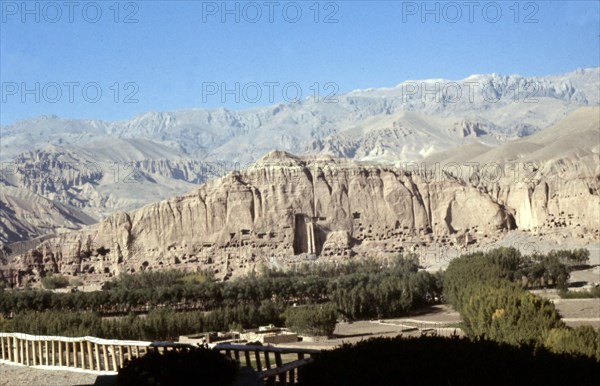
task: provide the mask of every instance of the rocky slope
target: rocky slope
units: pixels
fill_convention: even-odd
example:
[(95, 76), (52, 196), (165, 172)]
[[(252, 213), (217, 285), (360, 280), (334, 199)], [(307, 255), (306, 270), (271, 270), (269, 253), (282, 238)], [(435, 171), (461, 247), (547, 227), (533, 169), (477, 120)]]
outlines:
[(433, 165), (456, 173), (490, 195), (498, 202), (510, 208), (520, 229), (554, 229), (565, 235), (581, 238), (590, 233), (598, 234), (600, 223), (600, 203), (598, 199), (600, 188), (600, 107), (579, 109), (558, 123), (536, 134), (510, 142), (498, 147), (469, 146), (438, 154), (426, 159), (423, 164)]
[(74, 207), (50, 200), (29, 191), (8, 186), (3, 186), (0, 190), (0, 209), (3, 214), (0, 218), (0, 241), (9, 240), (30, 240), (45, 234), (61, 233), (78, 229), (85, 225), (93, 224), (97, 221)]
[[(19, 256), (3, 270), (3, 276), (21, 284), (52, 272), (88, 276), (96, 280), (105, 280), (116, 273), (165, 268), (211, 269), (222, 279), (253, 270), (259, 265), (286, 266), (308, 260), (344, 259), (356, 254), (380, 256), (403, 252), (414, 252), (426, 257), (440, 259), (450, 250), (466, 251), (470, 248), (485, 248), (515, 229), (546, 237), (579, 238), (582, 243), (599, 241), (600, 199), (597, 137), (600, 129), (600, 109), (590, 108), (580, 110), (547, 131), (492, 149), (461, 153), (465, 160), (435, 167), (412, 168), (414, 164), (387, 166), (319, 156), (297, 157), (281, 151), (271, 152), (251, 167), (208, 182), (188, 194), (146, 206), (138, 210), (111, 215), (98, 224), (45, 242), (33, 250)], [(511, 171), (512, 166), (534, 162), (532, 172), (494, 174), (491, 170)]]
[[(136, 209), (149, 202), (156, 201), (188, 191), (210, 178), (224, 174), (219, 165), (203, 162), (179, 155), (170, 149), (145, 140), (132, 140), (114, 139), (110, 145), (92, 142), (83, 146), (69, 146), (47, 145), (39, 149), (22, 153), (9, 162), (4, 162), (0, 180), (0, 187), (3, 191), (2, 202), (7, 208), (0, 217), (0, 242), (10, 243), (61, 232), (65, 225), (70, 229), (78, 229), (83, 225), (91, 224), (113, 212)], [(34, 205), (43, 202), (47, 208), (67, 208), (81, 214), (75, 215), (61, 215), (58, 210), (51, 213)], [(20, 213), (37, 213), (41, 215), (16, 216)], [(18, 199), (14, 197), (28, 197), (28, 199)]]

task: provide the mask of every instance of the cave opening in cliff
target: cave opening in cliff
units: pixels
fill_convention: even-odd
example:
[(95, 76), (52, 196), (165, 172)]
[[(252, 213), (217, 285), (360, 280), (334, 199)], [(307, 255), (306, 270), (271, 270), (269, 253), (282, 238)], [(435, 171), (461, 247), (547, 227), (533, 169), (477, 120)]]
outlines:
[(319, 256), (326, 238), (326, 234), (316, 223), (316, 219), (303, 214), (296, 214), (294, 222), (294, 238), (293, 245), (294, 255), (297, 255), (305, 253)]
[(303, 214), (295, 214), (294, 229), (294, 240), (293, 245), (294, 255), (298, 255), (302, 253), (308, 253), (308, 237), (306, 224), (307, 216)]

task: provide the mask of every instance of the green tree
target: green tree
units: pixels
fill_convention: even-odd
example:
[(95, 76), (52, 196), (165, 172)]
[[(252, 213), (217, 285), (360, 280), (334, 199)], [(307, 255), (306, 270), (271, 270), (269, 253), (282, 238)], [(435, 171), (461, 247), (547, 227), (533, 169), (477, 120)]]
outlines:
[(547, 332), (553, 328), (565, 328), (553, 304), (547, 300), (525, 291), (515, 284), (509, 282), (505, 282), (498, 285), (471, 285), (466, 304), (462, 308), (461, 315), (464, 321), (465, 333), (469, 336), (475, 338), (485, 338), (500, 342), (518, 345), (523, 344), (541, 344)]
[(53, 289), (64, 288), (68, 286), (69, 284), (69, 280), (67, 277), (60, 275), (46, 275), (42, 280), (42, 286), (47, 289)]
[(321, 305), (308, 305), (288, 308), (284, 314), (286, 326), (297, 333), (315, 336), (330, 336), (334, 332), (337, 319), (337, 313), (333, 304), (323, 304)]

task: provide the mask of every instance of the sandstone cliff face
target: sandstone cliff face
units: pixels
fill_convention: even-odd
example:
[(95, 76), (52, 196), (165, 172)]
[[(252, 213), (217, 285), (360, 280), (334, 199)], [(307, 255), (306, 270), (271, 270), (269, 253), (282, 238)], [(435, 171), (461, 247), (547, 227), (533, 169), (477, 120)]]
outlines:
[(539, 181), (535, 183), (515, 183), (511, 181), (472, 184), (447, 175), (430, 178), (388, 166), (361, 164), (332, 158), (300, 158), (281, 152), (271, 152), (250, 168), (207, 183), (189, 194), (153, 204), (129, 213), (117, 213), (91, 227), (44, 242), (36, 250), (20, 255), (12, 265), (20, 273), (13, 276), (43, 275), (47, 272), (59, 272), (72, 275), (89, 274), (106, 279), (111, 275), (148, 269), (174, 268), (190, 270), (211, 269), (221, 279), (252, 270), (259, 264), (291, 264), (308, 259), (342, 259), (355, 255), (418, 252), (435, 243), (458, 246), (497, 238), (505, 231), (517, 228), (539, 232), (557, 227), (582, 232), (597, 229), (598, 188), (591, 188), (595, 180), (578, 177), (572, 180)]
[(510, 187), (506, 187), (498, 192), (498, 201), (512, 209), (515, 217), (516, 224), (520, 229), (538, 231), (563, 230), (571, 235), (575, 233), (586, 234), (597, 231), (600, 219), (599, 206), (598, 182), (596, 178), (581, 178), (565, 181), (558, 179), (530, 184), (519, 183)]

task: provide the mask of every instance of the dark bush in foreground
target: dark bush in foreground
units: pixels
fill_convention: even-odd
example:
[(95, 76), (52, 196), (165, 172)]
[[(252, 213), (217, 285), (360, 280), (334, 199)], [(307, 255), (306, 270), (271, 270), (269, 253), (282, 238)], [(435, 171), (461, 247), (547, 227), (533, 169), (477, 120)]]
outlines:
[(328, 386), (335, 385), (354, 386), (375, 385), (379, 386), (398, 385), (543, 385), (600, 385), (600, 363), (590, 358), (553, 354), (541, 349), (535, 350), (529, 347), (517, 347), (486, 341), (473, 342), (463, 338), (441, 338), (437, 337), (399, 338), (378, 338), (362, 341), (354, 345), (346, 345), (331, 351), (324, 351), (317, 360), (301, 368), (299, 374), (301, 386)]
[(152, 352), (128, 362), (118, 373), (116, 385), (121, 386), (141, 386), (145, 385), (162, 386), (183, 386), (187, 385), (228, 386), (232, 385), (239, 371), (238, 363), (215, 351), (206, 349), (195, 349), (187, 352), (180, 352), (170, 351), (163, 354)]

